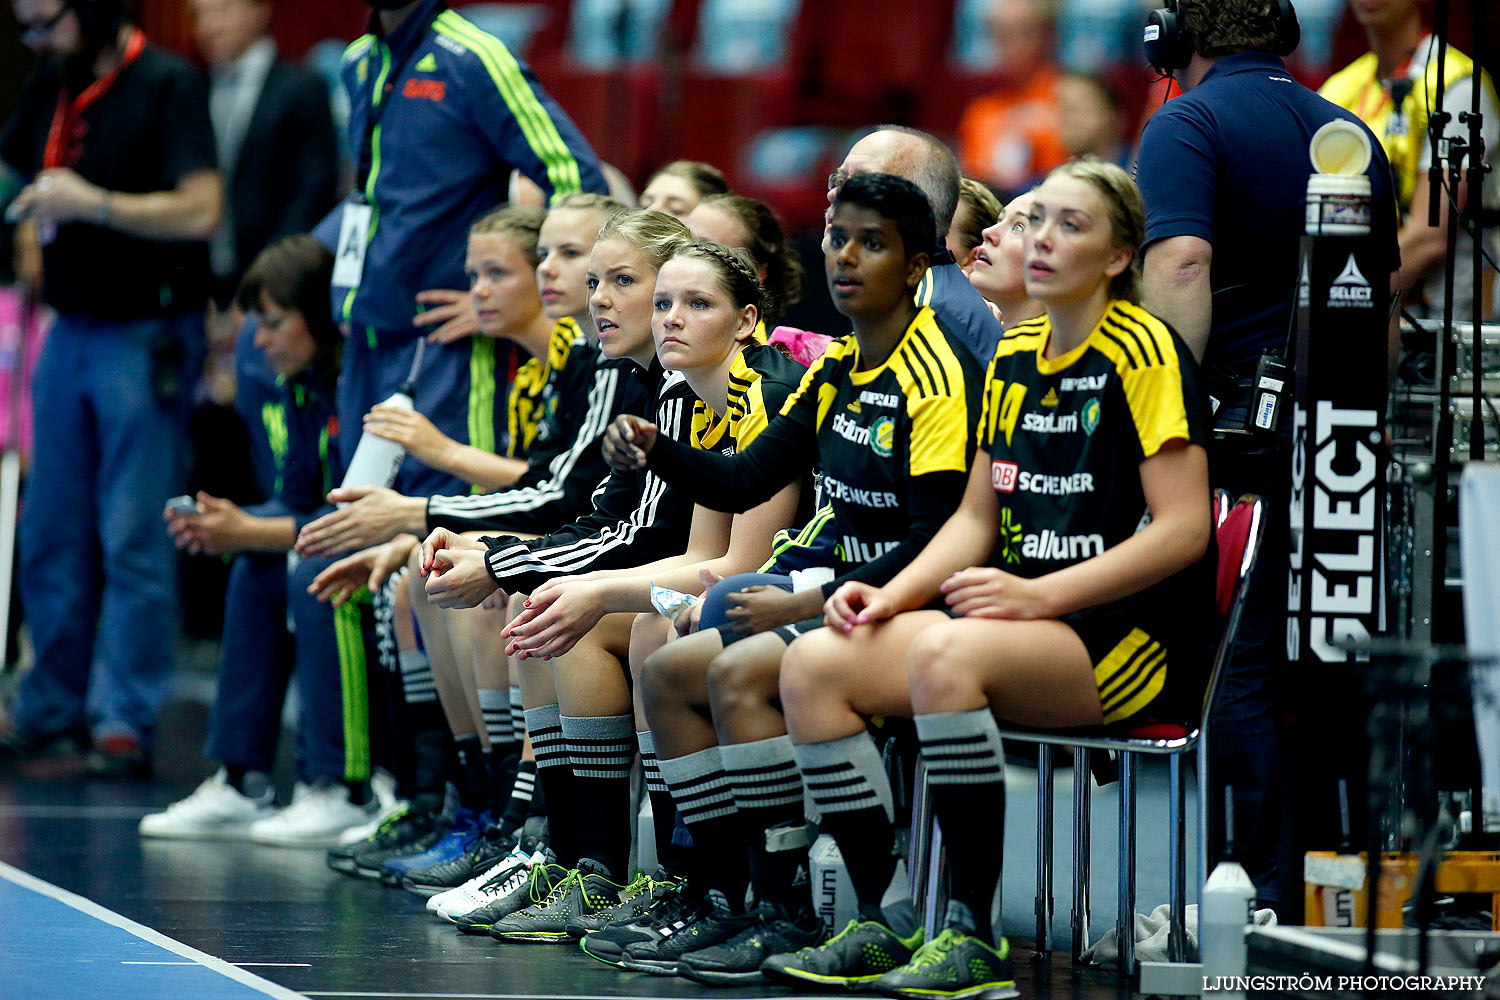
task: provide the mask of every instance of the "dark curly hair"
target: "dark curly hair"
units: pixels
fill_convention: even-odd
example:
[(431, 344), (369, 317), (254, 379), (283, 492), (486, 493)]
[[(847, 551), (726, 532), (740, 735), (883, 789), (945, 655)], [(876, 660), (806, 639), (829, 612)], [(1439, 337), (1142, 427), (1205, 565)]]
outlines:
[(869, 173), (854, 175), (843, 183), (835, 200), (835, 206), (849, 204), (872, 210), (894, 223), (903, 242), (903, 251), (907, 261), (921, 253), (930, 253), (937, 242), (937, 234), (930, 202), (922, 189), (909, 180), (889, 174)]
[(804, 271), (799, 255), (788, 239), (780, 220), (765, 203), (747, 196), (729, 193), (706, 196), (699, 206), (710, 206), (726, 212), (735, 217), (745, 228), (749, 236), (749, 245), (745, 247), (761, 272), (767, 322), (784, 314), (786, 308), (800, 301), (803, 293)]
[(1179, 0), (1179, 15), (1185, 35), (1195, 51), (1205, 58), (1216, 58), (1237, 52), (1252, 50), (1275, 51), (1278, 43), (1275, 21), (1278, 5), (1277, 0)]

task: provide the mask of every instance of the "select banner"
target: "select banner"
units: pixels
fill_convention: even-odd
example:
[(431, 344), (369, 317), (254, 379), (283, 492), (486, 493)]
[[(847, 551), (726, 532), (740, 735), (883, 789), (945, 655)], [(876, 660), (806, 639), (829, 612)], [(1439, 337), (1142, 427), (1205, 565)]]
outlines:
[(1350, 661), (1355, 657), (1339, 643), (1378, 635), (1384, 624), (1383, 568), (1386, 489), (1385, 407), (1389, 276), (1380, 269), (1376, 249), (1369, 237), (1302, 237), (1297, 305), (1292, 438), (1287, 653), (1294, 670)]

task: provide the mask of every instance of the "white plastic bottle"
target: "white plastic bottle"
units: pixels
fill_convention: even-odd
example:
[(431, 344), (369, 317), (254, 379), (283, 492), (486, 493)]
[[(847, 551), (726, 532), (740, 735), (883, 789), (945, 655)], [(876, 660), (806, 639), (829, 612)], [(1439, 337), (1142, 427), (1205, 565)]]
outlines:
[(817, 837), (810, 851), (810, 872), (813, 903), (819, 918), (830, 935), (838, 933), (858, 914), (858, 903), (847, 867), (835, 840), (831, 835), (824, 833)]
[[(400, 443), (376, 435), (366, 429), (362, 434), (341, 484), (345, 488), (360, 486), (390, 487), (394, 482), (405, 455), (404, 447)], [(414, 410), (413, 389), (409, 383), (380, 404), (410, 410)]]

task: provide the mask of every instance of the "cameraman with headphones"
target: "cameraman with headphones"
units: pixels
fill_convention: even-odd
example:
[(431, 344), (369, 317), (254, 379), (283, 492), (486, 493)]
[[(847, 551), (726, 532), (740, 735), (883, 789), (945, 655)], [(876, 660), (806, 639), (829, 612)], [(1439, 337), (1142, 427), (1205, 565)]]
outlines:
[(5, 212), (8, 221), (23, 222), (42, 246), (42, 299), (58, 313), (33, 375), (35, 443), (20, 519), (20, 589), (36, 650), (36, 666), (23, 680), (0, 735), (0, 760), (89, 752), (86, 764), (97, 774), (144, 772), (155, 718), (170, 691), (176, 613), (175, 552), (161, 525), (163, 506), (186, 479), (188, 407), (203, 353), (203, 316), (209, 284), (208, 240), (220, 216), (222, 195), (204, 81), (186, 61), (150, 45), (126, 15), (124, 0), (12, 0), (22, 40), (44, 59), (0, 135), (0, 196), (25, 183)]
[[(1147, 59), (1160, 71), (1177, 77), (1184, 95), (1165, 104), (1147, 123), (1140, 146), (1137, 178), (1145, 199), (1144, 306), (1171, 324), (1198, 357), (1215, 408), (1215, 434), (1209, 448), (1212, 484), (1233, 494), (1256, 493), (1267, 499), (1268, 524), (1232, 659), (1215, 708), (1210, 800), (1222, 809), (1224, 785), (1233, 785), (1235, 853), (1255, 883), (1260, 906), (1299, 910), (1301, 863), (1277, 859), (1294, 846), (1282, 843), (1278, 760), (1289, 751), (1279, 730), (1285, 713), (1279, 697), (1287, 687), (1286, 624), (1289, 531), (1291, 405), (1281, 407), (1281, 426), (1263, 431), (1247, 421), (1249, 389), (1262, 366), (1292, 365), (1288, 353), (1313, 132), (1332, 119), (1359, 120), (1292, 79), (1282, 59), (1296, 48), (1301, 32), (1290, 0), (1167, 0), (1167, 6), (1150, 14), (1145, 33)], [(1389, 271), (1398, 267), (1395, 208), (1386, 158), (1371, 136), (1372, 233), (1389, 250)], [(1223, 845), (1223, 815), (1210, 819), (1210, 845)], [(1278, 891), (1278, 876), (1298, 890)], [(1369, 351), (1385, 352), (1389, 345), (1372, 341)]]

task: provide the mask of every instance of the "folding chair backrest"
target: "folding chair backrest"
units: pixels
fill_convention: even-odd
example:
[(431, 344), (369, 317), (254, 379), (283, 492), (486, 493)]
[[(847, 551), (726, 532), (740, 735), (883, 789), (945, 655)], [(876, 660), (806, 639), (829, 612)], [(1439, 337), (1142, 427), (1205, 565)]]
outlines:
[(1258, 496), (1246, 495), (1230, 506), (1228, 494), (1215, 490), (1214, 507), (1218, 561), (1216, 584), (1216, 601), (1220, 612), (1224, 617), (1224, 628), (1212, 665), (1204, 702), (1204, 716), (1212, 704), (1233, 647), (1247, 593), (1249, 580), (1257, 560), (1264, 532), (1264, 501)]

